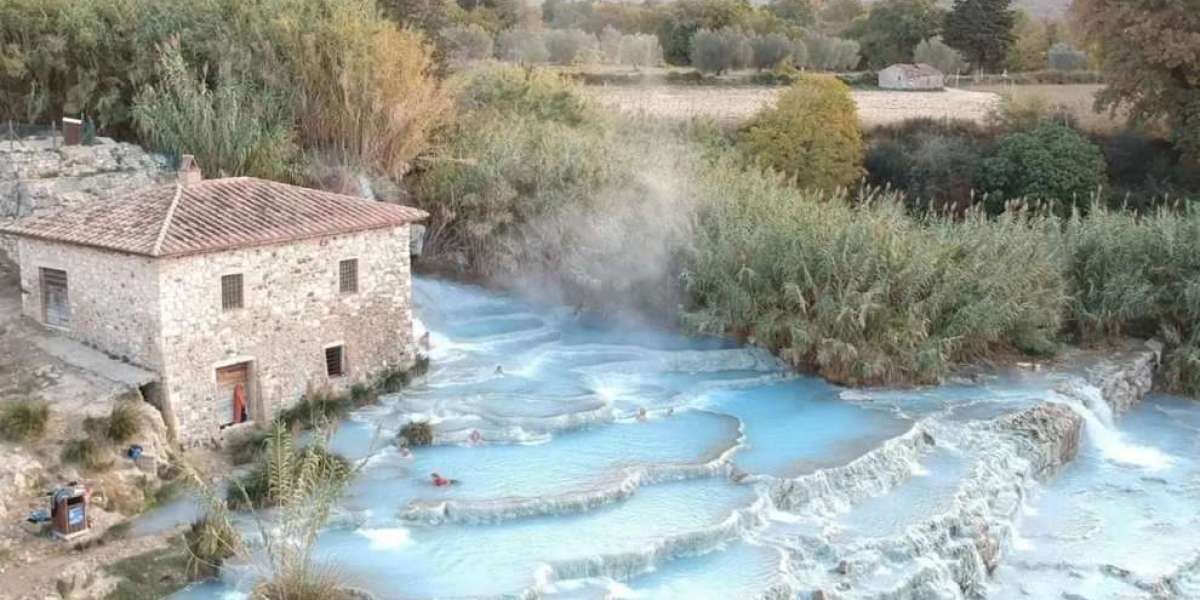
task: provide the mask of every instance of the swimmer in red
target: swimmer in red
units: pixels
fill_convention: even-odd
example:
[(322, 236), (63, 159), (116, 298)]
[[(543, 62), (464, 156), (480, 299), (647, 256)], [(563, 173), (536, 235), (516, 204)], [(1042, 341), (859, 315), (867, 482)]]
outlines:
[(431, 473), (432, 482), (435, 487), (445, 487), (453, 485), (459, 482), (456, 480), (443, 477), (439, 474), (435, 472)]

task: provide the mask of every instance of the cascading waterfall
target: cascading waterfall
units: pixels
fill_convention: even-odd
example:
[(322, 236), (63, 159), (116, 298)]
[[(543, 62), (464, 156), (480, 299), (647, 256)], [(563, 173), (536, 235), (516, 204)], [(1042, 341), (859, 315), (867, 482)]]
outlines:
[[(418, 308), (417, 339), (428, 333), (433, 368), (426, 381), (351, 416), (339, 429), (332, 446), (345, 455), (367, 459), (317, 546), (317, 558), (334, 562), (349, 584), (381, 598), (797, 598), (819, 590), (840, 598), (950, 598), (1000, 596), (1038, 581), (1052, 592), (1072, 589), (1058, 580), (1055, 558), (1039, 556), (1052, 546), (1028, 528), (1057, 510), (1045, 504), (1085, 433), (1084, 459), (1099, 455), (1108, 468), (1133, 469), (1131, 477), (1169, 477), (1163, 485), (1183, 503), (1200, 492), (1178, 450), (1159, 449), (1124, 434), (1098, 388), (1081, 379), (1015, 372), (934, 389), (844, 391), (813, 378), (797, 377), (764, 351), (621, 324), (591, 322), (557, 306), (537, 306), (463, 285), (420, 279), (413, 286)], [(437, 445), (407, 453), (366, 443), (377, 432), (388, 441), (411, 419), (433, 422)], [(1182, 560), (1161, 574), (1128, 576), (1130, 589), (1192, 589), (1196, 567)], [(197, 585), (179, 597), (213, 599), (252, 585), (230, 574), (226, 583)], [(1110, 564), (1069, 567), (1102, 579), (1120, 571)], [(434, 489), (427, 480), (433, 470), (461, 480), (461, 485)], [(1171, 552), (1188, 552), (1182, 541)]]

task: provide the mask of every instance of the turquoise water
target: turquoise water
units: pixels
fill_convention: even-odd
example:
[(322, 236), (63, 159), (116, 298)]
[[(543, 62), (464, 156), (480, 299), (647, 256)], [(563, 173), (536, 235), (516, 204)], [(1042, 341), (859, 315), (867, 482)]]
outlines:
[[(926, 597), (956, 597), (945, 558), (921, 555), (940, 543), (928, 533), (958, 518), (964, 506), (975, 512), (1010, 503), (1007, 484), (989, 478), (1018, 461), (985, 421), (1044, 400), (1059, 381), (1049, 377), (1015, 373), (924, 389), (847, 391), (813, 378), (792, 376), (767, 353), (713, 339), (696, 339), (631, 323), (589, 320), (561, 307), (537, 305), (467, 286), (418, 278), (413, 285), (417, 314), (432, 338), (432, 372), (411, 388), (351, 416), (337, 431), (332, 444), (339, 453), (364, 464), (317, 544), (317, 557), (349, 583), (383, 599), (486, 598), (494, 597), (704, 599), (792, 597), (822, 588), (849, 597), (866, 597), (904, 585), (926, 590)], [(1063, 560), (1081, 549), (1059, 540), (1043, 544), (1026, 530), (1056, 535), (1081, 495), (1095, 494), (1098, 479), (1112, 476), (1107, 455), (1088, 446), (1081, 462), (1027, 503), (1041, 507), (1020, 519), (1014, 544), (1030, 564)], [(1200, 488), (1192, 463), (1180, 460), (1159, 491), (1146, 491), (1145, 473), (1123, 472), (1124, 484), (1149, 494), (1143, 506), (1166, 506), (1177, 518)], [(1178, 556), (1198, 547), (1181, 532), (1195, 521), (1149, 518), (1112, 525), (1104, 535), (1087, 539), (1112, 551), (1122, 541), (1161, 530), (1182, 539), (1164, 543), (1160, 555)], [(186, 599), (241, 598), (252, 583), (230, 568), (225, 581), (199, 584), (177, 595)], [(1165, 403), (1138, 412), (1125, 423), (1132, 437), (1159, 431), (1173, 410), (1193, 419), (1190, 406)], [(413, 419), (433, 423), (437, 445), (404, 452), (391, 443), (402, 426)], [(1125, 510), (1124, 496), (1113, 490), (1093, 510), (1106, 520)], [(1197, 452), (1183, 429), (1173, 441), (1155, 440), (1170, 456)], [(147, 519), (148, 531), (188, 512), (179, 508)], [(461, 482), (445, 489), (429, 485), (434, 471)], [(1021, 573), (1028, 580), (1053, 588), (1053, 577)], [(1011, 589), (1001, 571), (996, 590)], [(844, 562), (863, 573), (838, 571)]]

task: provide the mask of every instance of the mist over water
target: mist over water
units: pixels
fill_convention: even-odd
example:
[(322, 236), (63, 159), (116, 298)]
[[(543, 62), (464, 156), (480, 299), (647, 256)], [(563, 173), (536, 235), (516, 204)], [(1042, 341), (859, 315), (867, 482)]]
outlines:
[[(844, 598), (912, 597), (959, 598), (966, 583), (997, 597), (1054, 597), (1085, 588), (1087, 598), (1109, 598), (1114, 590), (1146, 591), (1137, 582), (1175, 572), (1200, 546), (1195, 531), (1200, 492), (1197, 464), (1200, 409), (1185, 403), (1155, 401), (1118, 420), (1092, 390), (1070, 377), (1016, 372), (912, 390), (843, 390), (815, 378), (792, 376), (770, 354), (717, 339), (689, 339), (661, 329), (583, 316), (561, 306), (527, 302), (464, 285), (418, 278), (413, 286), (418, 316), (432, 339), (432, 369), (426, 381), (355, 414), (339, 428), (332, 445), (341, 455), (367, 459), (318, 544), (316, 553), (351, 584), (384, 599), (532, 597), (557, 598), (788, 598), (826, 589)], [(1056, 479), (1035, 487), (1020, 443), (992, 426), (992, 419), (1045, 401), (1065, 403), (1085, 418), (1085, 443), (1079, 459)], [(961, 531), (978, 516), (990, 524), (1003, 552), (997, 578), (963, 567)], [(438, 445), (406, 455), (386, 442), (410, 419), (434, 422)], [(242, 597), (252, 584), (235, 565), (221, 583), (196, 585), (178, 598)], [(427, 482), (432, 471), (461, 480), (460, 485), (436, 489)], [(1131, 543), (1162, 538), (1153, 551), (1132, 551)], [(1103, 565), (1115, 565), (1136, 575), (1122, 578)]]

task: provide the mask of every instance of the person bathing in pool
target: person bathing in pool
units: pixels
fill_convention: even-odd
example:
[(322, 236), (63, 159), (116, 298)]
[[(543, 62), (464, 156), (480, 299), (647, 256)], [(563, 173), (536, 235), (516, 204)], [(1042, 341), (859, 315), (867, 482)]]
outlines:
[(455, 479), (446, 478), (435, 472), (431, 473), (432, 484), (436, 487), (446, 487), (460, 483)]

